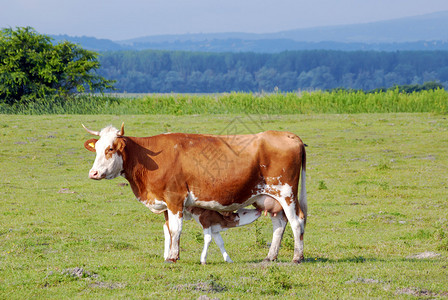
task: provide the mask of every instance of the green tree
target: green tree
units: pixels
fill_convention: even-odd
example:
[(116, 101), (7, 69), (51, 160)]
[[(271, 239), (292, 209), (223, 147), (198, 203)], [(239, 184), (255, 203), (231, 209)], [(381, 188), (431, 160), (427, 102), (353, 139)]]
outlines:
[(53, 45), (50, 37), (37, 33), (32, 27), (19, 27), (14, 30), (10, 28), (0, 30), (0, 103), (8, 103), (6, 104), (37, 102), (58, 97), (66, 99), (70, 95), (79, 92), (87, 92), (102, 91), (113, 88), (114, 81), (105, 79), (94, 72), (100, 66), (97, 53), (83, 49), (77, 45), (66, 41)]

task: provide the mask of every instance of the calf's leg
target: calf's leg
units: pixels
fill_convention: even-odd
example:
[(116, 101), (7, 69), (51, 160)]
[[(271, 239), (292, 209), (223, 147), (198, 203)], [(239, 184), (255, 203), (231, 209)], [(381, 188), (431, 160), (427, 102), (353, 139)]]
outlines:
[(219, 232), (213, 232), (212, 235), (215, 242), (218, 246), (222, 254), (225, 261), (230, 263), (234, 263), (233, 262), (227, 253), (224, 246), (224, 242)]
[(203, 250), (201, 254), (201, 259), (200, 257), (201, 264), (206, 264), (206, 261), (208, 249), (211, 242), (212, 238), (211, 228), (205, 228), (207, 229), (203, 229), (204, 237), (204, 246)]

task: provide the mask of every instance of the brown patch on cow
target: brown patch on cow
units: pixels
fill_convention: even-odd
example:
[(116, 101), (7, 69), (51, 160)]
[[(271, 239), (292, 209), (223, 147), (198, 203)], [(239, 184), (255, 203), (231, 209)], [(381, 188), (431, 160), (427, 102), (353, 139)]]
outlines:
[(105, 157), (107, 160), (111, 159), (114, 153), (115, 153), (113, 148), (109, 147), (108, 146), (105, 150)]
[(126, 144), (124, 139), (122, 138), (116, 138), (114, 141), (112, 146), (105, 149), (105, 155), (106, 159), (110, 159), (115, 153), (119, 153), (121, 155)]
[(168, 231), (171, 237), (171, 233), (169, 229), (169, 221), (168, 212), (166, 211), (164, 211), (165, 225), (167, 226), (168, 230)]
[[(167, 209), (173, 213), (174, 215), (178, 215), (181, 219), (183, 216), (183, 211), (184, 207), (183, 206), (183, 202), (182, 204), (178, 204), (176, 205), (172, 203), (167, 203)], [(184, 199), (186, 198), (184, 197), (183, 197)]]

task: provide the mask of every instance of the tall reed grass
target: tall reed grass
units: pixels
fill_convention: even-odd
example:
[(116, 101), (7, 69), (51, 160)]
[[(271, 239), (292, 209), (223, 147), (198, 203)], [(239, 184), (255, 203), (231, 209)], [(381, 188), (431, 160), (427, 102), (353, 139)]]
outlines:
[(367, 93), (360, 91), (336, 91), (326, 92), (322, 91), (295, 93), (254, 94), (250, 93), (236, 93), (209, 95), (169, 94), (152, 95), (131, 98), (104, 96), (81, 96), (62, 102), (43, 101), (25, 106), (0, 106), (0, 114), (29, 114), (33, 115), (46, 114), (162, 114), (175, 115), (243, 113), (254, 114), (277, 114), (352, 113), (430, 112), (448, 114), (448, 94), (444, 89), (440, 89), (410, 93), (402, 93), (397, 90), (374, 93)]

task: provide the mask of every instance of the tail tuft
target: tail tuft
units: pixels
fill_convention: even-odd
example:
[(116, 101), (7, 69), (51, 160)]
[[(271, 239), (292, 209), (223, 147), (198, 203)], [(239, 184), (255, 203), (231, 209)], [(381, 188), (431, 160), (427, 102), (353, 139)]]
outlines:
[(300, 177), (301, 184), (300, 193), (299, 204), (302, 211), (304, 215), (305, 223), (306, 225), (307, 211), (307, 202), (306, 181), (306, 158), (305, 143), (304, 145), (302, 155), (302, 165)]

